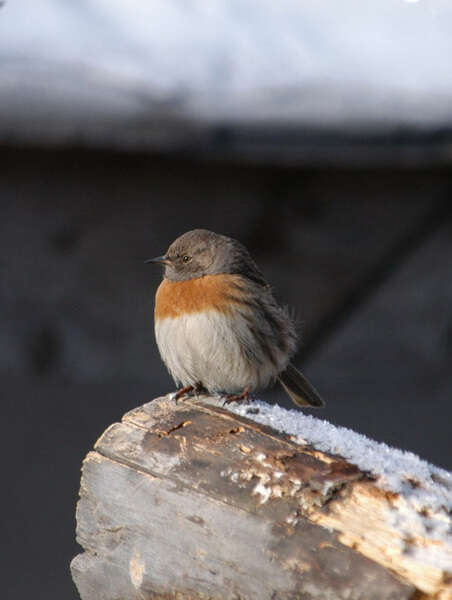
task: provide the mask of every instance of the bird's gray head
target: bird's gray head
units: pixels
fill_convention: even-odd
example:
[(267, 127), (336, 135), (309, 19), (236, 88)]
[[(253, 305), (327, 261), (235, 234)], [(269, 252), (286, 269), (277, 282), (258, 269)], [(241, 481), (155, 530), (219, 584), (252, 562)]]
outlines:
[(185, 233), (176, 239), (169, 247), (165, 255), (145, 262), (158, 263), (165, 265), (164, 277), (172, 281), (179, 281), (198, 278), (207, 275), (223, 274), (225, 273), (246, 275), (254, 280), (265, 283), (260, 273), (245, 247), (239, 242), (231, 238), (203, 229), (196, 229)]

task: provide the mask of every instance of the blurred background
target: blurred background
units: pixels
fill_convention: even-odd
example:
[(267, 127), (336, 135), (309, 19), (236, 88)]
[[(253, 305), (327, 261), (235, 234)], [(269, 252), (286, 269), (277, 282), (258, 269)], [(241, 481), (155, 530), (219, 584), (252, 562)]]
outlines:
[[(303, 342), (294, 362), (308, 375), (327, 401), (327, 408), (312, 414), (419, 455), (438, 465), (451, 469), (452, 313), (452, 6), (447, 0), (313, 1), (155, 0), (151, 2), (104, 0), (26, 2), (17, 0), (0, 8), (0, 367), (3, 419), (5, 557), (2, 562), (7, 598), (77, 599), (68, 564), (77, 551), (74, 514), (82, 459), (105, 428), (126, 411), (174, 388), (158, 356), (153, 336), (153, 297), (161, 276), (158, 268), (142, 264), (145, 258), (163, 253), (174, 238), (190, 228), (203, 227), (238, 238), (246, 245), (275, 289), (278, 300), (291, 306), (299, 318)], [(278, 388), (261, 394), (263, 400), (291, 406)]]

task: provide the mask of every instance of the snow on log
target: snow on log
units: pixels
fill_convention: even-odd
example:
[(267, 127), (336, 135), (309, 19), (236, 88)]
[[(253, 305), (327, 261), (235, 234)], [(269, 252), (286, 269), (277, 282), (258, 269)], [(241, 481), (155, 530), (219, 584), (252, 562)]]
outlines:
[(72, 559), (72, 575), (82, 600), (123, 600), (159, 598), (196, 599), (206, 598), (293, 599), (297, 598), (404, 599), (452, 599), (452, 544), (451, 533), (452, 475), (413, 456), (315, 418), (258, 401), (224, 410), (216, 398), (189, 399), (176, 403), (168, 396), (155, 400), (126, 414), (121, 422), (109, 426), (84, 461), (77, 515), (77, 539), (85, 551)]

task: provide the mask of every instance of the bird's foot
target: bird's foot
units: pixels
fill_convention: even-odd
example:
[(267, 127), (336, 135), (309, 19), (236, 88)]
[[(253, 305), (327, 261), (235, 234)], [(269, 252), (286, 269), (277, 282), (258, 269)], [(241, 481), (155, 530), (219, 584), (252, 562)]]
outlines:
[(201, 382), (197, 382), (195, 385), (192, 393), (197, 397), (200, 395), (206, 395), (209, 393), (208, 391)]
[(193, 395), (197, 396), (203, 393), (205, 393), (208, 391), (204, 387), (201, 382), (198, 382), (194, 385), (188, 385), (171, 394), (170, 399), (174, 399), (176, 403), (181, 398), (184, 396), (189, 396)]
[(250, 397), (249, 388), (247, 385), (241, 394), (231, 394), (227, 395), (223, 403), (223, 407), (224, 406), (231, 403), (236, 402), (248, 401)]

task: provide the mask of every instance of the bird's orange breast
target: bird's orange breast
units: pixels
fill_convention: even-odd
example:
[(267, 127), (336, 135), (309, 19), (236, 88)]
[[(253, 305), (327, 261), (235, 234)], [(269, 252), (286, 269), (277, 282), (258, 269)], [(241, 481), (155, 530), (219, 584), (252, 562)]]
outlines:
[(239, 275), (220, 274), (218, 275), (207, 275), (199, 278), (176, 282), (164, 279), (156, 291), (155, 306), (155, 319), (161, 319), (169, 317), (173, 318), (188, 313), (194, 313), (212, 309), (224, 313), (230, 312), (234, 303), (240, 302), (240, 298), (243, 294), (243, 284)]

